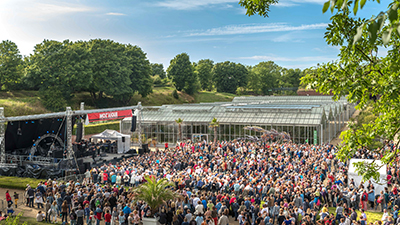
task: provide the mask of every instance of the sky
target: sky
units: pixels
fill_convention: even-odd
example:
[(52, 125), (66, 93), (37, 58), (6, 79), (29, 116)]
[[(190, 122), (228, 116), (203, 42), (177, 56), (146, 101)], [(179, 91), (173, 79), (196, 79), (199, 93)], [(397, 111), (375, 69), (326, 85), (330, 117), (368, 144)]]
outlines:
[[(238, 0), (0, 0), (0, 40), (11, 40), (17, 44), (22, 55), (28, 56), (33, 53), (34, 46), (46, 39), (61, 41), (67, 39), (71, 41), (97, 39), (111, 39), (121, 43), (136, 45), (142, 48), (151, 63), (163, 63), (166, 70), (171, 59), (177, 55), (184, 52), (189, 55), (191, 61), (197, 61), (201, 59), (210, 59), (216, 62), (232, 61), (246, 65), (255, 65), (260, 62), (272, 60), (279, 65), (288, 68), (308, 68), (324, 62), (335, 60), (339, 51), (339, 47), (328, 46), (323, 37), (331, 16), (330, 12), (322, 14), (322, 6), (325, 0), (282, 0), (276, 5), (271, 7), (269, 17), (265, 18), (257, 15), (249, 17), (245, 13), (245, 9), (238, 5)], [(363, 16), (370, 16), (384, 10), (386, 6), (368, 1), (367, 5), (359, 14)]]

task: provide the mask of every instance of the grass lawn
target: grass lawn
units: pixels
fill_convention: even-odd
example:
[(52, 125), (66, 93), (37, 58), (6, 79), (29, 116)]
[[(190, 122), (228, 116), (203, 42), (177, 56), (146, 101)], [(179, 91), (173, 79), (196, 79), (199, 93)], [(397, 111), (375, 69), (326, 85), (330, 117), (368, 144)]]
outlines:
[(39, 182), (45, 180), (30, 178), (18, 177), (14, 177), (0, 176), (0, 186), (1, 188), (5, 188), (16, 189), (25, 190), (27, 184), (28, 184), (32, 187), (36, 187)]
[[(1, 220), (0, 225), (19, 225), (27, 224), (28, 225), (39, 225), (48, 224), (50, 223), (42, 222), (38, 222), (37, 223), (36, 218), (20, 216), (18, 217), (14, 217), (13, 220), (8, 221), (2, 221)], [(62, 223), (58, 223), (56, 224), (60, 224)], [(11, 222), (12, 221), (14, 222)]]
[[(371, 222), (380, 221), (382, 218), (383, 213), (379, 212), (375, 212), (367, 211), (366, 213), (367, 217), (367, 221), (368, 223)], [(329, 213), (332, 214), (332, 213), (335, 214), (335, 212), (336, 208), (334, 207), (329, 207)], [(356, 211), (358, 215), (358, 220), (360, 217), (361, 213), (360, 211)]]

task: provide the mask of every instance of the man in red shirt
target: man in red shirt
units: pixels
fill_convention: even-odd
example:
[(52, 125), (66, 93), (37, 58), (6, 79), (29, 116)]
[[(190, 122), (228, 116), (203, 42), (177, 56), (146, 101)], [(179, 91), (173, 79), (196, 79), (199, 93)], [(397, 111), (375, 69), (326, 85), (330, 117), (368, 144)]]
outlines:
[(107, 209), (105, 216), (104, 214), (105, 221), (105, 225), (110, 225), (111, 223), (111, 217), (112, 217), (108, 210)]
[(108, 173), (105, 171), (103, 174), (103, 181), (106, 185), (108, 181)]
[(165, 150), (169, 149), (168, 148), (168, 142), (166, 142), (165, 145)]

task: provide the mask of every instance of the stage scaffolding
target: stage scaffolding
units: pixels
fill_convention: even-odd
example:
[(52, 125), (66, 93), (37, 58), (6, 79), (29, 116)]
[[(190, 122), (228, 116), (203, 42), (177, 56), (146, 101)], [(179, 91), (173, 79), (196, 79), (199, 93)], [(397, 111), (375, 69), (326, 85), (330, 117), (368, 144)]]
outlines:
[[(9, 117), (4, 117), (4, 108), (0, 106), (0, 166), (17, 166), (17, 164), (15, 163), (8, 162), (6, 153), (5, 152), (5, 127), (7, 122), (20, 121), (24, 121), (44, 119), (53, 118), (66, 117), (67, 123), (67, 146), (68, 158), (71, 159), (73, 155), (72, 144), (72, 117), (77, 116), (83, 116), (92, 113), (100, 113), (105, 112), (116, 111), (129, 110), (129, 109), (138, 111), (140, 116), (142, 108), (140, 101), (137, 106), (132, 106), (112, 108), (99, 109), (91, 110), (84, 110), (84, 103), (81, 103), (80, 110), (72, 111), (71, 107), (67, 107), (65, 112), (49, 113), (45, 114), (29, 115), (25, 116)], [(140, 135), (139, 136), (139, 144), (141, 142)], [(140, 128), (140, 120), (138, 120), (139, 126)]]

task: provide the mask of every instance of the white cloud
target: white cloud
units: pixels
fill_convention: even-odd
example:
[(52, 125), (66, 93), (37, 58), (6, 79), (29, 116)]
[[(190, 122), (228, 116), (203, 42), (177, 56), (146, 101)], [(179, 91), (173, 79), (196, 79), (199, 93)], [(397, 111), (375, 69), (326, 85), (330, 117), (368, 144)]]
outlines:
[(206, 6), (213, 5), (231, 3), (237, 3), (237, 0), (188, 0), (167, 0), (156, 3), (159, 6), (178, 10), (190, 10), (195, 9)]
[(127, 14), (112, 12), (108, 12), (110, 13), (106, 13), (106, 15), (115, 16), (124, 16)]
[(45, 21), (53, 17), (58, 17), (61, 15), (86, 12), (95, 11), (95, 8), (90, 7), (80, 4), (75, 4), (67, 3), (52, 1), (35, 1), (21, 0), (9, 1), (5, 0), (5, 1), (0, 2), (0, 11), (1, 17), (6, 16), (14, 17), (19, 18), (25, 18), (30, 20), (34, 20)]
[(294, 26), (290, 26), (285, 23), (272, 23), (270, 24), (257, 24), (237, 25), (233, 25), (210, 29), (196, 32), (196, 31), (190, 33), (186, 36), (205, 36), (224, 35), (245, 34), (262, 33), (271, 32), (294, 31), (307, 30), (320, 29), (324, 29), (327, 25), (327, 23), (310, 24), (306, 25)]
[(324, 56), (320, 56), (300, 57), (293, 57), (295, 58), (285, 57), (274, 56), (270, 55), (272, 56), (257, 56), (245, 57), (241, 57), (238, 59), (243, 59), (260, 60), (267, 61), (286, 62), (323, 62), (335, 60), (337, 58), (328, 57)]

